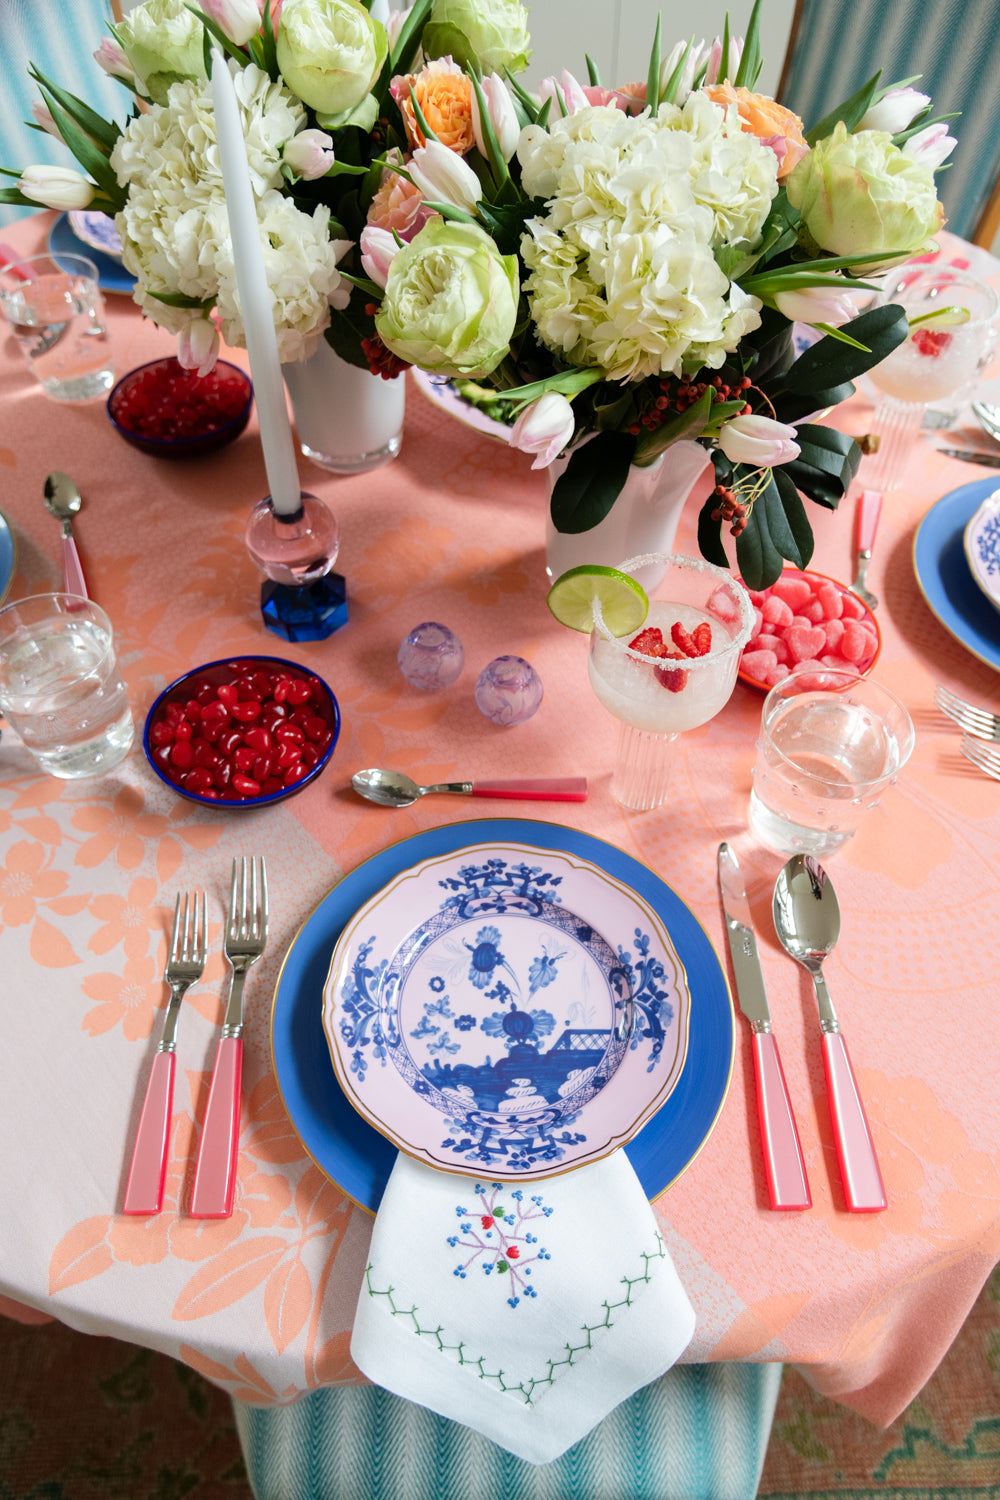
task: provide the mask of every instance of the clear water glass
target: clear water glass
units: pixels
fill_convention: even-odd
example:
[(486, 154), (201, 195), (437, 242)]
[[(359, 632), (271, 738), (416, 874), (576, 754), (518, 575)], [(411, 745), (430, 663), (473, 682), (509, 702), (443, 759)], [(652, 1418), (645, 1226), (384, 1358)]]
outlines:
[(133, 743), (134, 729), (126, 688), (116, 661), (111, 623), (104, 611), (86, 598), (60, 593), (29, 596), (0, 610), (0, 710), (44, 772), (66, 780), (102, 775), (119, 765)]
[(33, 374), (51, 398), (63, 401), (82, 401), (105, 395), (114, 382), (114, 367), (96, 266), (89, 258), (75, 255), (38, 255), (14, 262), (0, 274), (0, 307)]
[(826, 860), (855, 835), (866, 812), (875, 807), (913, 752), (914, 728), (907, 709), (889, 689), (874, 681), (831, 669), (809, 669), (791, 674), (772, 689), (764, 701), (749, 810), (750, 831), (764, 846), (786, 854), (802, 853)]

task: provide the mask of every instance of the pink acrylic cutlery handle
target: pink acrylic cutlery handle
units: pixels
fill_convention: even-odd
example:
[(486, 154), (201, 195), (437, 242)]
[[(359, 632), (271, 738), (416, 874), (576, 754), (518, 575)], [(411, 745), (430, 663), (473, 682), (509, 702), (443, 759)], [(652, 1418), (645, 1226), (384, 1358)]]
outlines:
[(159, 1213), (162, 1207), (167, 1158), (174, 1078), (175, 1058), (173, 1052), (157, 1052), (154, 1056), (137, 1133), (122, 1212), (132, 1215), (149, 1215)]
[(223, 1037), (218, 1045), (197, 1162), (190, 1212), (196, 1218), (223, 1218), (232, 1215), (238, 1151), (243, 1043), (241, 1038)]
[(870, 552), (874, 543), (880, 517), (883, 496), (880, 490), (863, 490), (858, 501), (856, 531), (856, 545), (858, 551)]
[(539, 800), (584, 801), (588, 794), (586, 778), (536, 778), (509, 780), (477, 780), (472, 783), (472, 795), (512, 799)]
[(752, 1038), (757, 1089), (758, 1115), (771, 1208), (775, 1210), (801, 1210), (811, 1207), (812, 1202), (796, 1124), (775, 1037), (769, 1033), (755, 1033)]
[(84, 597), (89, 597), (77, 548), (74, 539), (70, 536), (63, 536), (63, 554), (64, 588), (67, 593)]
[(840, 1033), (823, 1033), (823, 1052), (835, 1142), (848, 1209), (853, 1212), (876, 1212), (887, 1208), (887, 1199), (870, 1130), (844, 1038)]

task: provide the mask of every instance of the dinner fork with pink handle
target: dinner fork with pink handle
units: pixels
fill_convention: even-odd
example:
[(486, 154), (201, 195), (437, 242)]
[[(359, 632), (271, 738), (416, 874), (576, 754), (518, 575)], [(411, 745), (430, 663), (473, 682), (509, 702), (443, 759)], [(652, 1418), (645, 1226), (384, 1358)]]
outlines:
[(190, 1213), (195, 1218), (223, 1218), (232, 1215), (238, 1154), (242, 1072), (243, 991), (246, 974), (263, 953), (267, 935), (267, 894), (265, 860), (243, 858), (233, 860), (231, 888), (223, 949), (232, 971), (230, 989), (217, 1051), (195, 1173)]
[(197, 891), (191, 896), (177, 894), (170, 947), (164, 978), (171, 992), (161, 1038), (153, 1061), (136, 1138), (123, 1209), (126, 1215), (152, 1215), (162, 1210), (172, 1105), (175, 1065), (176, 1031), (182, 998), (189, 986), (201, 977), (206, 960), (207, 947), (206, 900), (204, 891)]

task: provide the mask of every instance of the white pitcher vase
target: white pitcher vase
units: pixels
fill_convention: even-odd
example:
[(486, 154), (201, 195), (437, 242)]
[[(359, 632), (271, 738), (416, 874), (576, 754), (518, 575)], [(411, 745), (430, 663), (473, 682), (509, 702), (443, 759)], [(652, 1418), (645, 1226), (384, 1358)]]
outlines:
[(366, 472), (393, 460), (400, 451), (405, 407), (405, 375), (388, 380), (341, 359), (324, 338), (310, 358), (281, 366), (302, 453), (317, 465), (334, 472), (348, 474)]

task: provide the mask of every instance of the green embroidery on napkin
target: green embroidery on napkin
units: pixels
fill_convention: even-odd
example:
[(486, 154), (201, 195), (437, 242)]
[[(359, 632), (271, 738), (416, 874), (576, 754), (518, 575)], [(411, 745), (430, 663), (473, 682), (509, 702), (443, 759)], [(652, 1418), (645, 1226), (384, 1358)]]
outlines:
[(481, 1379), (531, 1406), (536, 1392), (540, 1395), (553, 1386), (556, 1380), (595, 1347), (594, 1334), (614, 1327), (617, 1315), (631, 1306), (638, 1289), (651, 1282), (657, 1262), (668, 1258), (664, 1242), (657, 1231), (654, 1250), (640, 1252), (642, 1270), (633, 1277), (622, 1275), (623, 1295), (615, 1302), (603, 1301), (601, 1314), (594, 1323), (582, 1325), (578, 1342), (565, 1344), (565, 1355), (546, 1360), (545, 1373), (514, 1382), (508, 1379), (504, 1371), (488, 1368), (488, 1356), (475, 1354), (463, 1341), (449, 1343), (443, 1325), (423, 1326), (418, 1306), (399, 1303), (395, 1287), (377, 1288), (372, 1283), (372, 1263), (366, 1267), (366, 1285), (370, 1298), (384, 1298), (391, 1317), (403, 1320), (417, 1337), (431, 1340), (440, 1352)]

